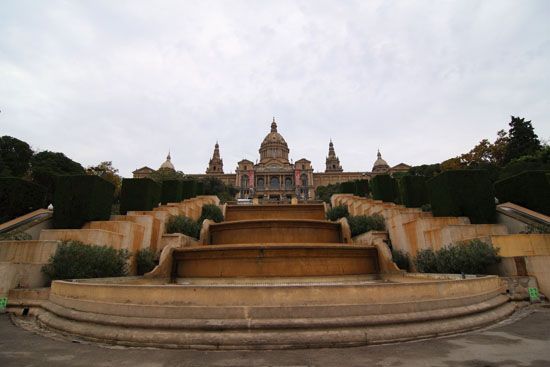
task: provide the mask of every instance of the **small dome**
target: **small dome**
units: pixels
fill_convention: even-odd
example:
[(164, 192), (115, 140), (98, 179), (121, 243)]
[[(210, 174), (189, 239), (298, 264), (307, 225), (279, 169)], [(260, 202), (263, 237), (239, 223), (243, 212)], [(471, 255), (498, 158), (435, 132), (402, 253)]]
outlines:
[(162, 164), (159, 169), (171, 170), (175, 171), (175, 167), (174, 166), (171, 162), (171, 157), (169, 152), (166, 161), (163, 163)]
[(378, 151), (377, 155), (377, 159), (374, 163), (373, 167), (373, 171), (376, 171), (389, 169), (389, 166), (387, 162), (383, 159), (382, 158), (380, 151)]

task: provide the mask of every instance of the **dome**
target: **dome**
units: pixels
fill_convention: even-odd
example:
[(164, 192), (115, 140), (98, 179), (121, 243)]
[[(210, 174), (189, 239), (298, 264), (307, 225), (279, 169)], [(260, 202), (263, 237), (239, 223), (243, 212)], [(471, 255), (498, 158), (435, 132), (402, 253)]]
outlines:
[(175, 171), (175, 167), (174, 166), (171, 162), (171, 157), (169, 152), (166, 161), (163, 163), (161, 165), (159, 169), (160, 170), (171, 170)]
[(390, 169), (389, 168), (389, 166), (387, 162), (383, 159), (382, 158), (380, 151), (378, 151), (377, 155), (377, 159), (374, 163), (373, 168), (373, 172)]
[(275, 120), (272, 121), (270, 133), (267, 134), (262, 143), (261, 146), (263, 146), (267, 144), (281, 144), (287, 147), (287, 144), (285, 140), (282, 136), (282, 135), (277, 132), (277, 125), (275, 121)]

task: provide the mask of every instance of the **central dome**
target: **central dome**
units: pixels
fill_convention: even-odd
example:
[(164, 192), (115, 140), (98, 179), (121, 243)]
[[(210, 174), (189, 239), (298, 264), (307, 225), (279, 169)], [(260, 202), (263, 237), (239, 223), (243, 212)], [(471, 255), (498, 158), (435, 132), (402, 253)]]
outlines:
[(260, 163), (265, 164), (269, 163), (286, 164), (288, 163), (288, 159), (289, 149), (287, 144), (285, 140), (282, 135), (277, 132), (277, 125), (274, 118), (271, 124), (271, 130), (266, 136), (261, 144), (259, 151), (260, 155)]
[(277, 132), (277, 125), (275, 121), (275, 120), (272, 121), (270, 133), (267, 134), (262, 143), (260, 149), (266, 144), (275, 143), (281, 144), (287, 147), (289, 147), (288, 146), (285, 140), (280, 133)]

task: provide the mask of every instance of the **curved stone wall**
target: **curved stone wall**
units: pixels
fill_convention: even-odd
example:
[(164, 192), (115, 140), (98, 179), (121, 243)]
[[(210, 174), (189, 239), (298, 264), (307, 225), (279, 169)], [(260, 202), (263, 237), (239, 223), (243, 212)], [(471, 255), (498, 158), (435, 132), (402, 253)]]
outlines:
[(513, 311), (514, 306), (507, 303), (507, 297), (501, 295), (502, 289), (499, 277), (460, 279), (411, 278), (397, 275), (377, 283), (366, 277), (323, 277), (310, 279), (306, 282), (284, 280), (246, 279), (228, 282), (186, 279), (187, 284), (167, 285), (155, 283), (144, 285), (142, 278), (133, 278), (127, 283), (92, 281), (53, 281), (49, 302), (43, 306), (44, 311), (38, 315), (39, 322), (44, 326), (95, 340), (116, 344), (192, 348), (293, 348), (359, 345), (413, 339), (463, 331), (483, 326), (503, 318)]

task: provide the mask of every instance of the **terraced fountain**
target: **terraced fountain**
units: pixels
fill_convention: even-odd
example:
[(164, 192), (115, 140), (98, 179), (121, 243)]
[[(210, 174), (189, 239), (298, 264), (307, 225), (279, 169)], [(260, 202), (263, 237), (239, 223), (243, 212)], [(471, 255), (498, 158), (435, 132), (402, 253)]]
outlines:
[(228, 206), (222, 223), (204, 223), (200, 245), (181, 248), (166, 248), (159, 266), (146, 277), (136, 277), (53, 282), (49, 298), (37, 318), (42, 326), (88, 339), (115, 344), (183, 348), (239, 349), (328, 347), (381, 343), (429, 337), (474, 329), (500, 320), (513, 312), (513, 307), (502, 293), (502, 284), (498, 277), (434, 275), (405, 274), (396, 270), (390, 273), (380, 273), (380, 263), (392, 261), (374, 246), (352, 244), (346, 221), (335, 222), (324, 221), (324, 205), (290, 205)]

